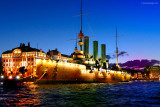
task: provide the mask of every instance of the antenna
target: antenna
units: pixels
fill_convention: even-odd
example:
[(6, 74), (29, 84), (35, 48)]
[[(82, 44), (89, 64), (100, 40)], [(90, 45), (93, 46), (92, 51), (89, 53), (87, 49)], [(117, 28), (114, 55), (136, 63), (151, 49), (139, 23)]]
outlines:
[(87, 14), (89, 14), (89, 12), (87, 13), (83, 13), (82, 10), (82, 0), (81, 1), (81, 13), (77, 15), (72, 16), (72, 17), (81, 16), (81, 26), (80, 33), (82, 33), (82, 15)]
[(77, 47), (77, 36), (76, 38), (76, 49)]
[(81, 31), (80, 31), (82, 34), (82, 0), (81, 1)]
[(117, 45), (117, 25), (116, 28), (116, 48), (118, 48)]

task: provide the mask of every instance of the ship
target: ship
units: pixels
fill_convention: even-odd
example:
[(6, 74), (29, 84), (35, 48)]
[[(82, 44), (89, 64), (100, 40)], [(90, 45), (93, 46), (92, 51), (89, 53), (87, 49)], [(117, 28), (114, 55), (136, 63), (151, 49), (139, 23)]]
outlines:
[[(117, 26), (116, 29), (116, 54), (117, 58), (116, 65), (115, 69), (110, 69), (109, 66), (109, 62), (107, 58), (106, 60), (106, 46), (105, 44), (101, 44), (101, 58), (98, 58), (98, 41), (93, 41), (93, 56), (89, 55), (89, 41), (90, 37), (86, 36), (85, 37), (82, 31), (82, 15), (83, 17), (82, 8), (82, 0), (81, 1), (81, 14), (80, 12), (81, 20), (81, 27), (80, 32), (78, 35), (78, 39), (73, 39), (76, 40), (76, 44), (74, 54), (73, 52), (70, 59), (64, 58), (66, 59), (63, 59), (58, 57), (54, 57), (50, 54), (51, 59), (36, 59), (36, 71), (35, 76), (36, 80), (33, 82), (38, 83), (45, 83), (64, 82), (77, 82), (104, 82), (121, 82), (130, 81), (131, 75), (125, 71), (124, 71), (119, 67), (118, 62), (118, 56), (117, 37)], [(79, 51), (78, 49), (78, 45), (80, 49)]]

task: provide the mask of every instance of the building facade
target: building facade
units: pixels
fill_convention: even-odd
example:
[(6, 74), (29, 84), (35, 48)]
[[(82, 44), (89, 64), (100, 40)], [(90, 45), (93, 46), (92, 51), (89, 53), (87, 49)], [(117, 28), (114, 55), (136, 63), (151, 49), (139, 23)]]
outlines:
[(156, 80), (160, 80), (160, 66), (158, 65), (153, 65), (155, 66), (150, 66), (146, 67), (146, 70), (150, 72), (150, 78), (154, 80), (155, 79)]
[(19, 71), (20, 66), (21, 67), (26, 67), (24, 68), (28, 70), (23, 74), (25, 76), (23, 77), (34, 76), (36, 75), (36, 59), (46, 59), (49, 57), (41, 50), (39, 50), (35, 48), (30, 47), (30, 43), (28, 43), (28, 46), (25, 46), (25, 44), (20, 44), (20, 46), (11, 50), (7, 51), (2, 53), (2, 63), (4, 74), (5, 76), (9, 76), (12, 75), (13, 77), (17, 75), (22, 75)]

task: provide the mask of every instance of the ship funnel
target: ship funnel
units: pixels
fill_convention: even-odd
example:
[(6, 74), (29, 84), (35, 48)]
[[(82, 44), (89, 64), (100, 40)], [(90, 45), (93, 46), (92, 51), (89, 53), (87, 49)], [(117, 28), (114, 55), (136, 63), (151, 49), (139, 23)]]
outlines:
[(104, 64), (102, 63), (106, 62), (106, 45), (105, 44), (101, 44), (101, 63)]
[(87, 37), (84, 37), (84, 42), (83, 40), (84, 44), (83, 49), (84, 50), (84, 54), (86, 58), (89, 58), (89, 37), (85, 36)]
[(98, 41), (93, 41), (93, 60), (96, 61), (97, 60), (98, 62)]

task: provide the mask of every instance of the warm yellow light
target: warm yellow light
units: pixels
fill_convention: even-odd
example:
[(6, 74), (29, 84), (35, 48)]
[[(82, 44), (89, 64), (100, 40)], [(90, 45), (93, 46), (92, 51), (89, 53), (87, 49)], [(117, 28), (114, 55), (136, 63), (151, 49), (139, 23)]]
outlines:
[(9, 76), (9, 79), (12, 79), (12, 76)]

